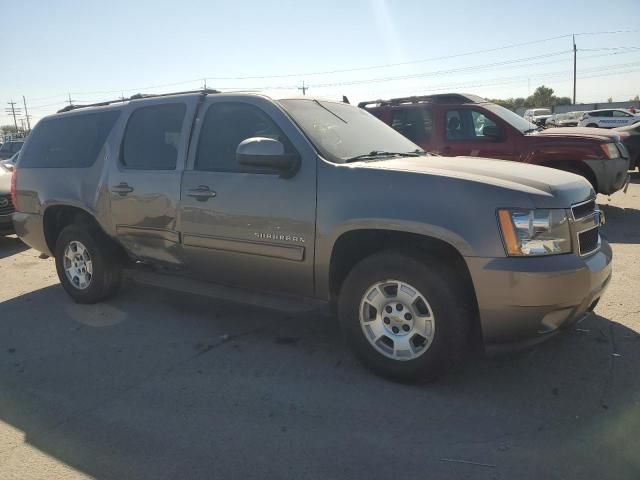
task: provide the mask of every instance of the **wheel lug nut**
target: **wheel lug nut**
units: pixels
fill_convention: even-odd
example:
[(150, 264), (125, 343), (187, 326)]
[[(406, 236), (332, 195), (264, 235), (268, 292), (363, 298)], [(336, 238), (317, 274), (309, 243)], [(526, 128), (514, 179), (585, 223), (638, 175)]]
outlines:
[(392, 313), (392, 307), (390, 306), (386, 306), (385, 309), (386, 312), (388, 313)]
[(391, 323), (390, 322), (390, 319), (387, 317), (384, 318), (384, 323), (387, 324)]
[(408, 332), (410, 329), (409, 325), (406, 325), (406, 324), (402, 326), (403, 330), (406, 332)]
[(396, 308), (397, 308), (398, 311), (402, 311), (403, 309), (403, 305), (401, 304), (397, 304)]
[(395, 334), (399, 333), (399, 331), (398, 327), (394, 326), (393, 328), (392, 326), (392, 330), (394, 334)]
[(412, 315), (410, 313), (406, 313), (404, 316), (405, 320), (410, 321), (412, 319)]

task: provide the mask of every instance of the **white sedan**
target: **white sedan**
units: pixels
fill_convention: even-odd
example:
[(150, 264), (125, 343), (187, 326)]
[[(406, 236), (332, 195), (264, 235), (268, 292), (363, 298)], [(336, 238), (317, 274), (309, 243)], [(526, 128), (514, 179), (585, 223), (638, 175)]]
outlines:
[(631, 113), (630, 111), (623, 109), (603, 109), (585, 112), (582, 116), (579, 122), (579, 126), (586, 127), (595, 127), (610, 128), (624, 126), (640, 122), (640, 115)]

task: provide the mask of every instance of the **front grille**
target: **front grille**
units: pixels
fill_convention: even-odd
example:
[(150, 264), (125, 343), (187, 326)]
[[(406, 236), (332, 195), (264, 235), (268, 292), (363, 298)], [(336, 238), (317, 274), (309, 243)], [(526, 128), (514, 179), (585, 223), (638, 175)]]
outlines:
[(11, 201), (11, 199), (10, 195), (6, 195), (4, 196), (0, 196), (0, 216), (5, 215), (9, 215), (13, 213), (14, 211), (14, 207)]
[(594, 251), (598, 248), (599, 244), (599, 228), (597, 227), (592, 228), (592, 229), (582, 232), (578, 235), (580, 255), (585, 255)]
[(590, 215), (594, 212), (596, 208), (596, 204), (595, 200), (591, 200), (575, 205), (572, 208), (574, 220), (578, 220), (579, 219), (584, 218)]

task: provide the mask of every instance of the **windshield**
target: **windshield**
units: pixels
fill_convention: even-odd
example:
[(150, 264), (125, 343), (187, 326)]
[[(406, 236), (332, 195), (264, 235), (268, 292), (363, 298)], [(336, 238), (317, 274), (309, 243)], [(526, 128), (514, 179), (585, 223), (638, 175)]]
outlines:
[(418, 146), (363, 109), (342, 103), (302, 99), (292, 99), (279, 102), (308, 137), (315, 146), (326, 159), (335, 163), (341, 163), (358, 156), (367, 155), (371, 152), (395, 152), (406, 153), (421, 150)]
[(524, 119), (514, 112), (504, 107), (494, 104), (487, 104), (486, 107), (487, 109), (501, 118), (515, 128), (524, 133), (530, 131), (537, 129), (538, 127), (534, 124)]

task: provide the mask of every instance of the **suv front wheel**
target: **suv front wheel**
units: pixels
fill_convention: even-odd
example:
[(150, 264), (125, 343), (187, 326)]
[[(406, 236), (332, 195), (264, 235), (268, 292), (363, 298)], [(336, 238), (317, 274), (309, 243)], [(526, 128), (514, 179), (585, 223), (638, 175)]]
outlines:
[(355, 266), (344, 281), (339, 298), (338, 311), (342, 329), (354, 352), (364, 365), (382, 376), (403, 381), (431, 380), (443, 373), (460, 359), (466, 342), (472, 317), (468, 296), (461, 286), (455, 271), (435, 257), (418, 253), (411, 256), (393, 252), (383, 252), (365, 259)]
[(55, 260), (57, 273), (64, 290), (78, 303), (88, 304), (98, 302), (107, 298), (114, 294), (120, 284), (122, 276), (122, 261), (120, 253), (112, 242), (96, 227), (84, 225), (73, 224), (64, 228), (57, 239), (55, 250)]

